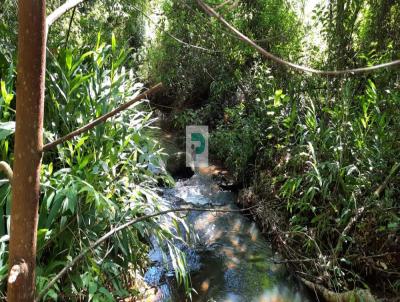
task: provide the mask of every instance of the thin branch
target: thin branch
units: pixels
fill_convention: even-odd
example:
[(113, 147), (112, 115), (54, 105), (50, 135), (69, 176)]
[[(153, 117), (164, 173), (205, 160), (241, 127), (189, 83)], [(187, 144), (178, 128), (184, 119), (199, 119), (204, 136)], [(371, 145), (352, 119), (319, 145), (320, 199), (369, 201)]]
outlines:
[(132, 8), (141, 14), (146, 18), (158, 28), (162, 30), (165, 34), (179, 43), (184, 45), (187, 47), (195, 48), (196, 49), (211, 53), (216, 53), (221, 51), (219, 51), (213, 50), (189, 43), (182, 40), (177, 37), (169, 32), (163, 29), (158, 23), (151, 19), (151, 17), (149, 16), (140, 9), (134, 6)]
[(395, 173), (397, 173), (397, 172), (400, 167), (400, 163), (395, 163), (392, 168), (389, 174), (384, 181), (376, 190), (374, 193), (374, 195), (377, 199), (379, 197), (381, 193), (385, 188)]
[(76, 9), (76, 7), (74, 7), (70, 18), (68, 29), (66, 37), (64, 49), (65, 48), (66, 50), (68, 42), (70, 34), (72, 23), (75, 15)]
[(239, 5), (239, 1), (235, 1), (232, 3), (233, 0), (226, 0), (226, 1), (214, 7), (216, 8), (213, 9), (218, 10), (223, 7), (227, 5), (229, 5), (228, 10), (231, 10), (235, 8)]
[[(69, 0), (49, 15), (46, 19), (47, 28), (48, 28), (58, 19), (65, 13), (69, 10), (73, 8), (74, 8), (74, 12), (77, 5), (87, 0)], [(182, 44), (188, 47), (194, 48), (200, 50), (212, 53), (219, 52), (214, 50), (209, 49), (199, 46), (188, 43), (178, 38), (172, 34), (167, 31), (163, 31), (173, 39)], [(140, 13), (156, 26), (161, 29), (161, 26), (154, 21), (146, 14), (141, 10), (136, 7), (132, 7), (134, 9)], [(73, 15), (72, 16), (70, 22), (70, 27), (72, 21)], [(69, 34), (69, 29), (68, 31), (68, 36)]]
[(343, 231), (340, 235), (336, 246), (335, 249), (335, 254), (338, 254), (342, 247), (343, 241), (346, 237), (355, 224), (358, 220), (363, 214), (366, 208), (367, 207), (363, 207), (356, 209), (355, 215), (351, 218), (349, 222), (346, 226)]
[(340, 293), (332, 291), (328, 289), (322, 285), (309, 281), (303, 278), (300, 278), (303, 283), (310, 289), (322, 296), (324, 299), (324, 301), (350, 301), (354, 300), (359, 301), (376, 301), (369, 290), (363, 289), (356, 289)]
[[(355, 214), (350, 220), (349, 222), (344, 229), (339, 238), (337, 244), (335, 248), (335, 254), (338, 254), (346, 237), (349, 233), (358, 220), (361, 218), (364, 213), (366, 209), (366, 207), (363, 207), (356, 209)], [(400, 167), (400, 163), (395, 163), (392, 168), (389, 174), (386, 178), (384, 182), (378, 188), (374, 193), (374, 198), (378, 198), (389, 182), (390, 180)]]
[(0, 161), (0, 172), (3, 172), (6, 176), (10, 183), (11, 185), (13, 178), (13, 172), (10, 166), (7, 162), (3, 161)]
[(268, 260), (276, 264), (280, 264), (295, 263), (310, 262), (314, 262), (318, 260), (318, 258), (313, 258), (295, 259), (287, 259), (281, 260), (273, 258), (269, 258)]
[(396, 60), (391, 62), (386, 63), (372, 66), (353, 69), (341, 70), (335, 70), (327, 71), (314, 69), (309, 67), (296, 64), (282, 59), (267, 51), (257, 44), (234, 27), (230, 24), (220, 15), (213, 9), (206, 4), (201, 0), (197, 0), (198, 5), (209, 15), (218, 19), (221, 23), (238, 37), (242, 41), (246, 43), (257, 50), (261, 54), (267, 58), (277, 63), (296, 70), (303, 72), (311, 73), (320, 75), (331, 76), (335, 76), (347, 74), (351, 74), (364, 73), (376, 70), (393, 66), (400, 65), (400, 60)]
[(110, 112), (105, 114), (82, 127), (52, 142), (47, 144), (43, 147), (43, 151), (47, 151), (51, 149), (57, 145), (62, 143), (73, 138), (74, 137), (83, 133), (106, 121), (108, 119), (116, 115), (122, 111), (125, 110), (138, 101), (158, 92), (164, 88), (161, 82), (146, 91), (140, 94), (131, 100), (115, 109)]
[(35, 302), (39, 302), (53, 285), (71, 269), (75, 265), (84, 257), (86, 253), (87, 253), (118, 232), (136, 223), (155, 217), (163, 215), (174, 212), (198, 211), (203, 212), (221, 212), (225, 213), (238, 212), (243, 212), (251, 209), (256, 206), (253, 206), (248, 208), (235, 210), (214, 209), (200, 208), (196, 207), (171, 209), (140, 217), (133, 220), (129, 221), (122, 225), (111, 230), (105, 234), (93, 243), (91, 244), (82, 251), (63, 268), (52, 280), (50, 280), (44, 288), (38, 295), (35, 300)]
[(214, 7), (216, 8), (213, 9), (217, 10), (228, 4), (229, 4), (234, 0), (227, 0), (222, 3)]
[(84, 1), (86, 0), (68, 0), (62, 5), (53, 11), (46, 19), (46, 25), (48, 29), (57, 19), (58, 19), (64, 14), (71, 9), (75, 7)]

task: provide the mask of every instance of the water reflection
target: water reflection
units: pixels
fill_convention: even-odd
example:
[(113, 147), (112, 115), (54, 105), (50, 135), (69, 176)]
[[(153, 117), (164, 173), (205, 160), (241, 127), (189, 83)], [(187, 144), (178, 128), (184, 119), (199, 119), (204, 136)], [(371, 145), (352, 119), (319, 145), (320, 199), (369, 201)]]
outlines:
[[(283, 266), (275, 264), (269, 261), (274, 255), (269, 245), (263, 236), (261, 236), (256, 224), (239, 213), (191, 212), (185, 218), (198, 238), (198, 243), (203, 249), (197, 249), (196, 256), (193, 261), (187, 261), (191, 267), (191, 279), (192, 285), (196, 292), (193, 296), (193, 302), (223, 301), (242, 302), (287, 301), (311, 301), (306, 292), (288, 274)], [(175, 197), (170, 199), (176, 201), (176, 196), (182, 199), (187, 203), (215, 206), (225, 209), (238, 209), (235, 205), (235, 196), (232, 192), (222, 191), (210, 177), (195, 174), (191, 179), (178, 182), (176, 188), (167, 192), (166, 196)], [(184, 292), (175, 286), (172, 278), (167, 278), (168, 290), (159, 286), (163, 294), (153, 301), (187, 301)], [(154, 276), (159, 277), (156, 272), (152, 272)]]

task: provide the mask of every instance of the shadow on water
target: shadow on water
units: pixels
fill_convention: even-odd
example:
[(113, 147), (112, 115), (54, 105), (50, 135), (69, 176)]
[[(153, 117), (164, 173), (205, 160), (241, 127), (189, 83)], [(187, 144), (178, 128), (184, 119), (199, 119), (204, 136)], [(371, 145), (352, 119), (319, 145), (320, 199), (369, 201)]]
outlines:
[[(271, 258), (276, 257), (267, 241), (261, 234), (255, 223), (240, 213), (190, 212), (185, 219), (198, 239), (194, 247), (184, 246), (179, 247), (185, 252), (191, 275), (192, 286), (195, 291), (192, 296), (192, 301), (198, 302), (219, 301), (229, 302), (276, 301), (312, 301), (306, 290), (295, 281), (283, 266), (270, 261)], [(192, 204), (227, 209), (237, 209), (235, 203), (236, 195), (232, 192), (221, 190), (217, 183), (208, 175), (195, 174), (191, 179), (177, 181), (176, 188), (164, 190), (164, 200), (172, 207)], [(177, 286), (171, 272), (161, 264), (159, 247), (155, 245), (149, 256), (155, 265), (148, 270), (145, 277), (148, 283), (158, 287), (159, 295), (154, 301), (186, 301), (184, 290)]]

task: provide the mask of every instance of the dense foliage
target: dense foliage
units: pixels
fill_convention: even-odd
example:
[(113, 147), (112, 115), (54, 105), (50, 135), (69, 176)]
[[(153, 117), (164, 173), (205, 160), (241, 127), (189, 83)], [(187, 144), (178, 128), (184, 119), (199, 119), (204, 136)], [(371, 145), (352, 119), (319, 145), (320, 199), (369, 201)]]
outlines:
[[(193, 2), (166, 1), (167, 32), (190, 44), (207, 48), (208, 52), (175, 41), (161, 31), (149, 57), (152, 73), (171, 81), (174, 99), (173, 122), (176, 127), (182, 128), (188, 124), (207, 124), (212, 130), (210, 145), (213, 154), (224, 161), (241, 184), (257, 196), (251, 200), (241, 200), (245, 204), (256, 203), (260, 206), (256, 214), (259, 220), (270, 232), (280, 249), (291, 262), (300, 275), (336, 291), (344, 291), (357, 287), (370, 287), (377, 292), (396, 296), (399, 292), (399, 202), (399, 102), (399, 69), (382, 70), (369, 74), (329, 78), (297, 73), (267, 61), (235, 38), (218, 21), (209, 19)], [(228, 21), (267, 50), (290, 61), (307, 64), (319, 69), (341, 69), (382, 63), (399, 58), (399, 27), (400, 5), (392, 1), (332, 0), (315, 6), (310, 22), (302, 21), (298, 4), (290, 1), (207, 1)], [(319, 39), (310, 42), (310, 28), (320, 28)], [(185, 104), (185, 110), (177, 105)]]
[[(140, 101), (120, 115), (71, 141), (66, 142), (45, 154), (42, 169), (37, 251), (37, 293), (41, 290), (56, 274), (85, 248), (105, 233), (127, 221), (146, 214), (163, 210), (156, 191), (159, 184), (170, 185), (174, 182), (161, 165), (164, 157), (161, 147), (152, 133), (154, 119), (148, 102)], [(139, 46), (142, 35), (121, 25), (126, 31), (108, 35), (111, 28), (120, 30), (115, 24), (103, 19), (105, 11), (118, 4), (102, 3), (95, 7), (79, 7), (76, 12), (79, 22), (79, 27), (72, 25), (68, 42), (69, 21), (52, 28), (47, 56), (44, 134), (45, 143), (67, 134), (73, 130), (108, 112), (137, 95), (144, 88), (134, 67), (138, 64), (136, 54), (129, 46)], [(174, 259), (180, 259), (183, 255), (172, 245), (172, 239), (177, 240), (176, 234), (171, 234), (173, 220), (161, 222), (156, 218), (138, 223), (120, 232), (95, 249), (45, 295), (45, 300), (102, 301), (114, 301), (119, 298), (140, 296), (139, 290), (143, 291), (142, 276), (146, 266), (150, 237), (162, 242)], [(0, 15), (1, 34), (0, 69), (1, 88), (0, 105), (0, 159), (12, 164), (14, 159), (13, 148), (13, 136), (15, 125), (15, 67), (16, 9), (14, 1), (4, 1)], [(2, 180), (0, 186), (0, 261), (1, 299), (5, 298), (10, 220), (11, 189), (8, 180)], [(135, 7), (128, 11), (126, 2), (118, 3), (129, 24), (133, 20), (143, 25)], [(181, 261), (176, 261), (176, 272), (181, 281), (185, 269)], [(61, 4), (55, 1), (49, 3), (49, 10)], [(102, 34), (97, 26), (101, 18), (102, 29), (108, 34)], [(117, 36), (128, 43), (119, 45)]]
[[(162, 82), (170, 89), (157, 100), (162, 109), (168, 108), (173, 129), (180, 131), (190, 124), (205, 124), (211, 128), (211, 154), (222, 160), (243, 189), (241, 202), (245, 205), (258, 205), (255, 215), (299, 276), (335, 291), (346, 291), (355, 288), (370, 288), (375, 294), (391, 298), (400, 295), (400, 250), (399, 178), (400, 160), (400, 94), (399, 69), (382, 69), (372, 73), (331, 78), (299, 73), (267, 60), (239, 40), (216, 20), (208, 17), (197, 5), (195, 0), (86, 1), (70, 11), (51, 27), (48, 40), (45, 106), (45, 141), (49, 142), (106, 113), (139, 93), (146, 83)], [(38, 292), (68, 262), (104, 233), (126, 221), (161, 208), (157, 195), (157, 187), (174, 183), (160, 163), (164, 156), (152, 130), (154, 120), (149, 103), (142, 101), (114, 119), (46, 153), (43, 159), (41, 198), (39, 213), (37, 287)], [(294, 0), (207, 0), (208, 4), (215, 8), (227, 21), (268, 51), (289, 61), (321, 69), (343, 69), (382, 63), (400, 58), (400, 2), (388, 0), (340, 0), (318, 1), (309, 19), (304, 13), (304, 5)], [(146, 265), (150, 236), (162, 241), (175, 260), (177, 277), (188, 285), (188, 279), (184, 277), (184, 260), (172, 241), (177, 239), (167, 221), (154, 219), (139, 223), (113, 237), (95, 249), (48, 292), (48, 300), (106, 301), (139, 296), (137, 283)], [(12, 165), (14, 140), (17, 22), (16, 0), (4, 0), (0, 4), (0, 159)], [(4, 178), (0, 182), (0, 289), (3, 298), (6, 284), (11, 199), (9, 182)], [(50, 0), (47, 4), (49, 13), (64, 1)]]

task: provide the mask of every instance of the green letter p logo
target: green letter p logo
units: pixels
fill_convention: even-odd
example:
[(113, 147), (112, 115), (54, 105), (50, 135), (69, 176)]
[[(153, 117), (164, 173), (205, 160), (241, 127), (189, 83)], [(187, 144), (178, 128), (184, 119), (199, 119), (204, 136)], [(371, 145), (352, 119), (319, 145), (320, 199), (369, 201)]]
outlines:
[(195, 147), (195, 154), (200, 154), (204, 152), (205, 148), (206, 145), (204, 136), (200, 133), (192, 133), (191, 136), (191, 141), (193, 142), (197, 141), (200, 142), (200, 146)]
[(208, 126), (186, 126), (186, 163), (187, 167), (208, 167)]

